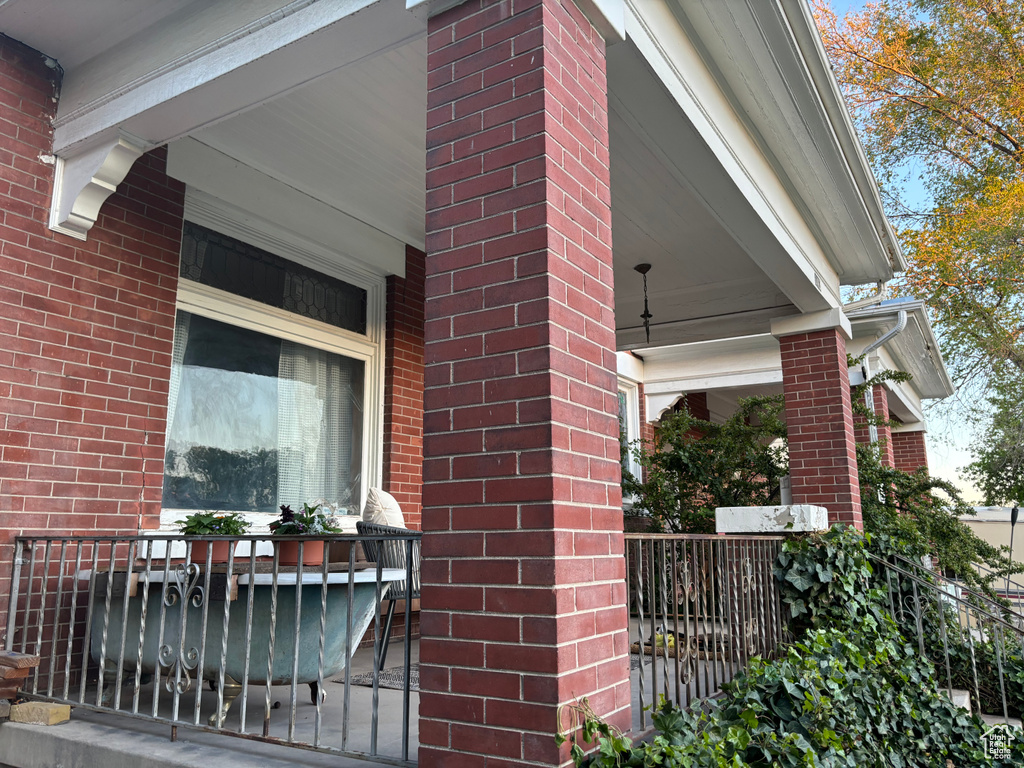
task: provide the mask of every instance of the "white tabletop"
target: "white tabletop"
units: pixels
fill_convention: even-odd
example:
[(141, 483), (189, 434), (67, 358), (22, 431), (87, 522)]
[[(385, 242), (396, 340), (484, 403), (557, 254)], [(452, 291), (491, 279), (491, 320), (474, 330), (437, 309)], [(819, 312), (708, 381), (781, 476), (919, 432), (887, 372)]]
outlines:
[[(355, 583), (376, 583), (377, 571), (375, 567), (351, 571), (337, 571), (327, 572), (327, 584), (347, 584), (350, 580)], [(273, 585), (273, 573), (252, 573), (244, 572), (235, 574), (238, 585)], [(381, 573), (381, 583), (385, 586), (391, 582), (404, 580), (407, 576), (404, 568), (382, 568)], [(302, 585), (323, 584), (323, 573), (319, 570), (314, 571), (306, 570), (301, 575)], [(296, 585), (298, 573), (292, 570), (278, 573), (278, 586)], [(147, 580), (153, 583), (162, 583), (165, 579), (164, 569), (160, 566), (152, 569)], [(91, 569), (78, 570), (78, 578), (86, 581), (90, 579), (92, 573)], [(142, 571), (135, 571), (140, 582), (146, 581), (146, 574)], [(171, 580), (175, 579), (175, 565), (167, 575)], [(200, 576), (198, 584), (205, 579)]]

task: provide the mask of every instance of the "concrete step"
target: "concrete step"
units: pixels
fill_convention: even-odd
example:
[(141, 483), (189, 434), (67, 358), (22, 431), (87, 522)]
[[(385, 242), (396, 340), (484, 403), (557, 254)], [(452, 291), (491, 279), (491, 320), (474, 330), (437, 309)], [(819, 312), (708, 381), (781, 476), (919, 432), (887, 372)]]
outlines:
[(1018, 718), (1005, 718), (1001, 715), (995, 715), (981, 714), (980, 716), (987, 728), (988, 727), (1001, 724), (1007, 724), (1018, 729), (1022, 728), (1022, 721)]
[(364, 768), (371, 764), (364, 761), (187, 730), (179, 729), (176, 743), (169, 740), (169, 727), (155, 723), (76, 710), (71, 721), (53, 727), (9, 722), (0, 724), (0, 768), (96, 768), (137, 768), (143, 764), (148, 768), (251, 768), (256, 765), (265, 768)]
[(954, 705), (971, 712), (971, 704), (970, 695), (968, 691), (961, 689), (943, 689)]

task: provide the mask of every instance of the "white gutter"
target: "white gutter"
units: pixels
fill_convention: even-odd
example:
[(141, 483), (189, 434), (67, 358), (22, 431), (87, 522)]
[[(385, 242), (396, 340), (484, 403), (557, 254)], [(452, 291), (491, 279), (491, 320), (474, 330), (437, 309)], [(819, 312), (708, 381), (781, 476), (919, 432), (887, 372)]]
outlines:
[(874, 293), (867, 297), (842, 305), (843, 312), (870, 306), (881, 303), (886, 298), (888, 291), (887, 281), (878, 281), (876, 284), (876, 289)]
[(898, 272), (907, 269), (907, 261), (884, 210), (875, 176), (857, 134), (845, 100), (838, 85), (807, 0), (779, 0), (789, 21), (798, 45), (822, 99), (822, 103), (834, 127), (836, 137), (846, 156), (848, 166), (859, 187), (867, 214), (874, 225), (880, 244), (887, 256), (893, 271)]

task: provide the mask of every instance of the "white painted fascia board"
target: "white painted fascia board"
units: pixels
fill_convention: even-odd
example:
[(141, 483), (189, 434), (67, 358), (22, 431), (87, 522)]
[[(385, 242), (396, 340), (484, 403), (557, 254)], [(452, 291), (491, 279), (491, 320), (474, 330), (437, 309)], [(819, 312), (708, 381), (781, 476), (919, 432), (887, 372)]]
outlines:
[[(578, 7), (604, 38), (609, 43), (620, 41), (625, 38), (625, 21), (624, 0), (575, 0)], [(406, 8), (423, 20), (441, 13), (466, 1), (464, 0), (406, 0)]]
[(769, 4), (786, 18), (802, 55), (808, 72), (815, 84), (822, 104), (830, 119), (838, 145), (835, 149), (843, 155), (844, 162), (860, 191), (866, 212), (873, 225), (873, 230), (883, 251), (889, 255), (891, 268), (898, 272), (907, 269), (907, 260), (884, 210), (877, 182), (858, 136), (844, 97), (834, 74), (807, 0), (778, 0), (777, 4)]
[(725, 389), (771, 385), (781, 385), (783, 381), (781, 369), (772, 368), (760, 370), (752, 370), (727, 374), (682, 376), (678, 378), (649, 382), (645, 382), (645, 392), (654, 395), (664, 395), (674, 393), (704, 392)]
[(253, 169), (190, 137), (171, 144), (168, 149), (167, 171), (168, 175), (245, 211), (257, 218), (272, 222), (288, 230), (293, 236), (318, 245), (321, 252), (342, 254), (372, 274), (405, 276), (405, 244), (351, 216)]
[(923, 418), (919, 421), (895, 426), (890, 430), (894, 433), (903, 433), (928, 432), (927, 423)]
[(644, 382), (644, 370), (645, 362), (642, 358), (627, 352), (616, 352), (617, 370), (617, 376), (621, 379), (637, 384)]
[(70, 110), (61, 111), (61, 104), (75, 104), (74, 93), (63, 93), (54, 124), (54, 154), (71, 154), (78, 145), (93, 143), (98, 137), (111, 138), (111, 132), (123, 129), (153, 145), (166, 143), (264, 102), (355, 61), (402, 44), (426, 32), (421, 23), (390, 0), (295, 0), (283, 9), (248, 24), (192, 52), (154, 68), (150, 72)]
[(886, 388), (890, 412), (896, 416), (906, 425), (924, 422), (924, 415), (921, 400), (913, 389), (905, 383), (886, 382)]
[(802, 312), (840, 306), (838, 278), (771, 166), (744, 127), (665, 0), (628, 0), (626, 11), (627, 37), (637, 48), (660, 81), (692, 123), (725, 171), (774, 238), (782, 247), (783, 254), (766, 246), (763, 240), (753, 241), (732, 227), (724, 210), (718, 216), (758, 265)]

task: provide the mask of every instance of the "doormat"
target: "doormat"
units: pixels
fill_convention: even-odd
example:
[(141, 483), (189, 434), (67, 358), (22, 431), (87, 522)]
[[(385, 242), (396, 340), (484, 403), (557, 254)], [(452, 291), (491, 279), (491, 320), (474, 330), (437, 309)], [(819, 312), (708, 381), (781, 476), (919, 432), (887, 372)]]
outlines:
[[(378, 676), (378, 687), (397, 690), (403, 690), (405, 686), (404, 666), (383, 669)], [(372, 687), (374, 676), (372, 672), (368, 672), (351, 676), (351, 684), (357, 686)], [(410, 691), (418, 692), (420, 688), (419, 683), (419, 664), (410, 664)], [(334, 682), (344, 684), (344, 677), (334, 680)]]

